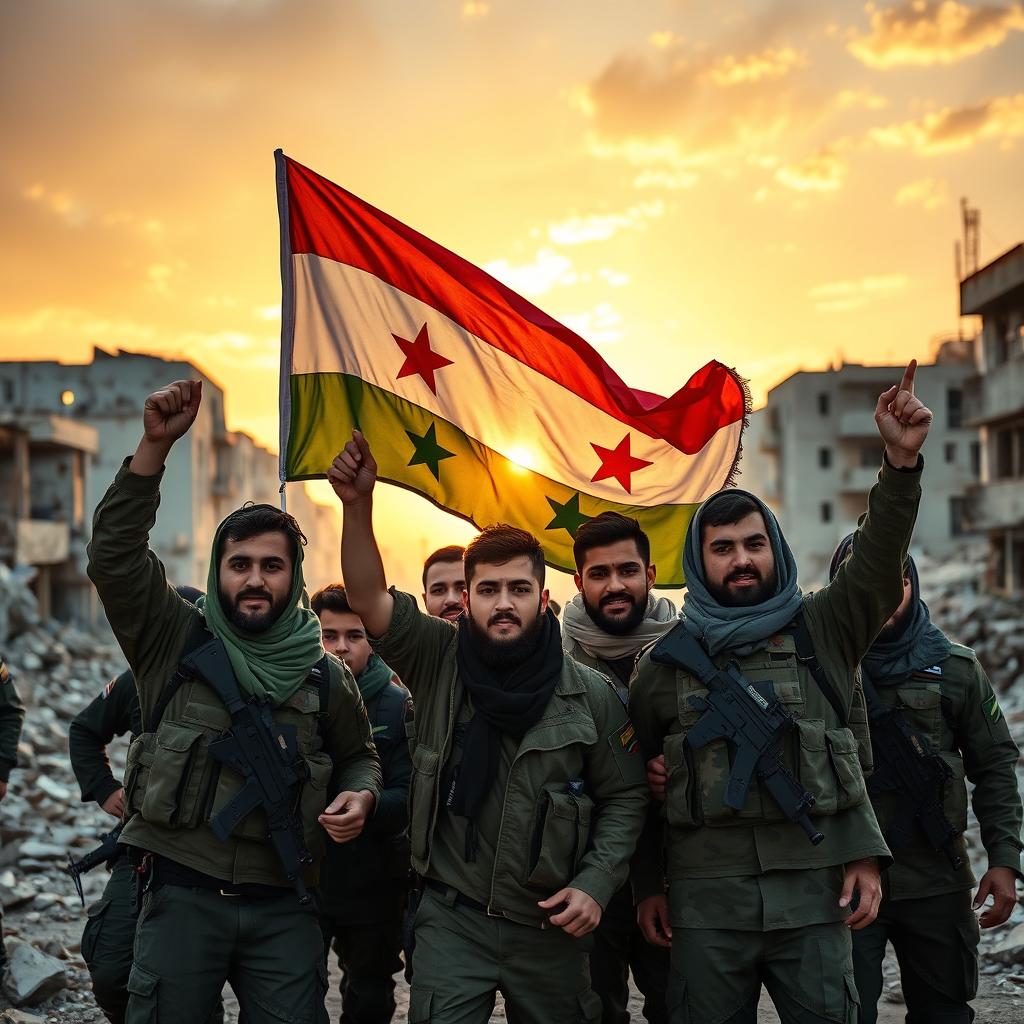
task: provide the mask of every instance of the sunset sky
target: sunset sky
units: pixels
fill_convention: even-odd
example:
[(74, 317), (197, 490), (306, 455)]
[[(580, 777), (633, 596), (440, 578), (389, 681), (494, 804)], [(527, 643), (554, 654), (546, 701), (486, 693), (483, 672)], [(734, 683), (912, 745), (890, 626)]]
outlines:
[[(930, 357), (937, 337), (957, 329), (952, 244), (959, 231), (959, 196), (981, 208), (983, 263), (1024, 238), (1024, 8), (1023, 4), (744, 2), (469, 0), (146, 0), (33, 0), (0, 7), (5, 153), (0, 169), (0, 358), (87, 359), (93, 344), (190, 358), (227, 387), (229, 424), (276, 448), (280, 281), (272, 151), (276, 147), (485, 268), (591, 341), (630, 385), (668, 395), (710, 357), (734, 366), (750, 380), (755, 400), (797, 368), (820, 368), (836, 360), (875, 362)], [(415, 516), (410, 565), (436, 544), (469, 538), (471, 529), (410, 496), (393, 494), (383, 502), (385, 525)]]

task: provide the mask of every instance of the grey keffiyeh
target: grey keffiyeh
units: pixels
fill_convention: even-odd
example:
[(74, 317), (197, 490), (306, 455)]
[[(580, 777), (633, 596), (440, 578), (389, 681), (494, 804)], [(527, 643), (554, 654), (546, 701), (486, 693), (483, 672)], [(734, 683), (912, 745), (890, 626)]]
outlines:
[(666, 633), (675, 624), (677, 617), (676, 605), (666, 598), (655, 599), (653, 594), (649, 595), (645, 617), (635, 629), (625, 635), (613, 635), (600, 628), (586, 611), (581, 594), (577, 594), (566, 606), (563, 612), (563, 631), (564, 647), (567, 652), (571, 649), (573, 641), (577, 642), (588, 656), (610, 661), (625, 657)]

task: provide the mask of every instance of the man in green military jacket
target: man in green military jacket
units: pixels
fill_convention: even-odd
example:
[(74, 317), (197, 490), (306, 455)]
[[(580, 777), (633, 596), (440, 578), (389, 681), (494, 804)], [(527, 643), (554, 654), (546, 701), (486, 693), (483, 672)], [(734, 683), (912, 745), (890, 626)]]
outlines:
[[(25, 714), (25, 709), (5, 662), (0, 658), (0, 802), (6, 797), (10, 773), (13, 768), (17, 766), (17, 751)], [(3, 940), (3, 914), (0, 906), (0, 981), (7, 965), (7, 955)]]
[[(162, 564), (146, 543), (156, 515), (163, 465), (174, 442), (192, 426), (201, 404), (201, 381), (176, 381), (146, 398), (143, 438), (95, 510), (88, 572), (138, 685), (143, 731), (130, 747), (125, 780), (126, 827), (120, 840), (134, 849), (145, 885), (129, 982), (128, 1024), (168, 1019), (206, 1020), (226, 980), (232, 984), (247, 1024), (322, 1021), (327, 983), (322, 939), (313, 902), (301, 903), (270, 838), (267, 814), (259, 806), (233, 821), (227, 839), (219, 839), (211, 826), (243, 791), (243, 774), (211, 753), (211, 745), (237, 728), (225, 702), (260, 709), (262, 729), (280, 743), (294, 775), (306, 781), (283, 795), (295, 812), (286, 837), (311, 858), (304, 880), (313, 885), (326, 837), (345, 842), (359, 834), (380, 790), (380, 771), (359, 693), (350, 671), (322, 650), (319, 624), (304, 595), (301, 531), (293, 518), (269, 505), (247, 505), (228, 516), (214, 537), (206, 597), (193, 607), (168, 586)], [(231, 666), (214, 681), (203, 677), (183, 657), (215, 639)]]
[[(871, 800), (895, 861), (882, 874), (883, 898), (877, 920), (853, 936), (853, 956), (863, 1024), (875, 1024), (882, 987), (882, 963), (887, 942), (892, 943), (900, 965), (902, 988), (910, 1024), (970, 1024), (975, 1014), (968, 1004), (977, 992), (979, 924), (974, 912), (991, 896), (994, 904), (981, 914), (980, 927), (991, 928), (1006, 922), (1016, 902), (1015, 883), (1020, 876), (1022, 808), (1015, 768), (1019, 755), (989, 680), (972, 650), (954, 643), (932, 622), (921, 596), (916, 564), (909, 557), (904, 568), (904, 599), (860, 664), (871, 720), (896, 715), (913, 731), (923, 749), (940, 757), (947, 774), (938, 811), (950, 837), (938, 850), (928, 840), (920, 822), (908, 817), (907, 798), (936, 797), (935, 793), (904, 794), (892, 788), (878, 729), (872, 732), (877, 773), (868, 781)], [(972, 800), (988, 862), (972, 907), (971, 894), (975, 882), (962, 833), (967, 824), (967, 778), (974, 784)], [(851, 537), (839, 546), (831, 568), (834, 574), (850, 552)]]
[[(650, 541), (635, 519), (607, 511), (584, 523), (577, 531), (573, 547), (578, 593), (566, 606), (563, 617), (563, 644), (565, 652), (577, 661), (607, 675), (625, 705), (628, 695), (628, 685), (639, 650), (671, 629), (678, 619), (675, 605), (666, 598), (655, 599), (651, 591), (656, 579), (656, 566), (650, 562)], [(611, 899), (595, 932), (591, 964), (593, 986), (602, 1001), (602, 1024), (629, 1024), (629, 974), (644, 998), (643, 1016), (651, 1024), (667, 1022), (666, 994), (669, 971), (669, 951), (646, 941), (636, 921), (631, 890), (627, 882)]]
[(591, 990), (587, 961), (589, 938), (610, 898), (623, 883), (647, 802), (642, 768), (623, 706), (605, 678), (563, 656), (557, 621), (547, 608), (542, 548), (532, 535), (509, 526), (488, 527), (465, 551), (466, 613), (456, 624), (421, 613), (410, 595), (389, 591), (372, 525), (372, 499), (377, 467), (366, 441), (357, 431), (327, 474), (344, 506), (342, 564), (349, 602), (364, 623), (380, 655), (398, 672), (415, 697), (409, 830), (414, 868), (425, 877), (425, 890), (416, 918), (409, 1024), (486, 1024), (499, 989), (518, 1024), (600, 1020), (600, 1002)]
[(800, 594), (794, 558), (772, 513), (754, 496), (732, 489), (704, 501), (691, 522), (683, 551), (687, 590), (680, 627), (696, 638), (720, 668), (734, 662), (749, 682), (771, 684), (776, 698), (797, 720), (781, 746), (784, 763), (816, 800), (811, 813), (824, 838), (817, 846), (785, 815), (761, 780), (756, 778), (738, 812), (725, 804), (731, 752), (722, 739), (696, 749), (687, 743), (687, 732), (700, 720), (706, 688), (696, 676), (642, 656), (630, 689), (629, 707), (645, 757), (664, 755), (667, 775), (663, 815), (651, 815), (635, 861), (634, 881), (640, 924), (651, 941), (671, 946), (670, 1017), (674, 1024), (754, 1022), (762, 983), (767, 987), (783, 1022), (855, 1022), (857, 1009), (849, 929), (866, 926), (876, 914), (880, 897), (879, 860), (889, 856), (868, 801), (858, 751), (867, 752), (865, 716), (856, 676), (858, 663), (901, 598), (900, 566), (906, 554), (920, 496), (920, 449), (933, 416), (913, 394), (914, 362), (900, 383), (880, 396), (874, 415), (885, 446), (884, 462), (850, 557), (829, 587), (806, 598)]

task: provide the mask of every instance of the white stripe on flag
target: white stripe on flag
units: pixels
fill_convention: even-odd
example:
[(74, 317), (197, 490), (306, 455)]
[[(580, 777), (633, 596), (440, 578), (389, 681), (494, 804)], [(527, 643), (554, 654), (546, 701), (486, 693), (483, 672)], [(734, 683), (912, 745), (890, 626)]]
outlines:
[[(312, 254), (295, 254), (293, 259), (296, 312), (291, 374), (347, 373), (387, 390), (450, 421), (483, 444), (549, 478), (607, 500), (644, 506), (697, 502), (722, 486), (732, 465), (742, 425), (739, 421), (717, 431), (700, 452), (688, 456), (660, 438), (653, 438), (626, 425), (520, 361), (479, 339), (437, 310), (363, 270)], [(435, 371), (436, 396), (420, 375), (397, 377), (406, 357), (392, 334), (413, 342), (425, 324), (431, 350), (453, 362)], [(630, 454), (651, 464), (630, 474), (631, 493), (614, 478), (592, 481), (602, 462), (590, 443), (615, 450), (628, 433)]]

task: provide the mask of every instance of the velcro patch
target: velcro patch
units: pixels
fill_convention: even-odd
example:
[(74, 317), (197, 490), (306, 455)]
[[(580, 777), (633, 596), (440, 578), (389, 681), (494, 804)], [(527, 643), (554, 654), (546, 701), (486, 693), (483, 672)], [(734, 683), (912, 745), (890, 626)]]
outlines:
[(638, 749), (638, 742), (633, 724), (628, 721), (618, 735), (618, 739), (621, 746), (627, 753), (635, 753)]
[(983, 708), (990, 721), (994, 723), (999, 721), (1002, 716), (1002, 713), (996, 696), (993, 692), (983, 703)]

